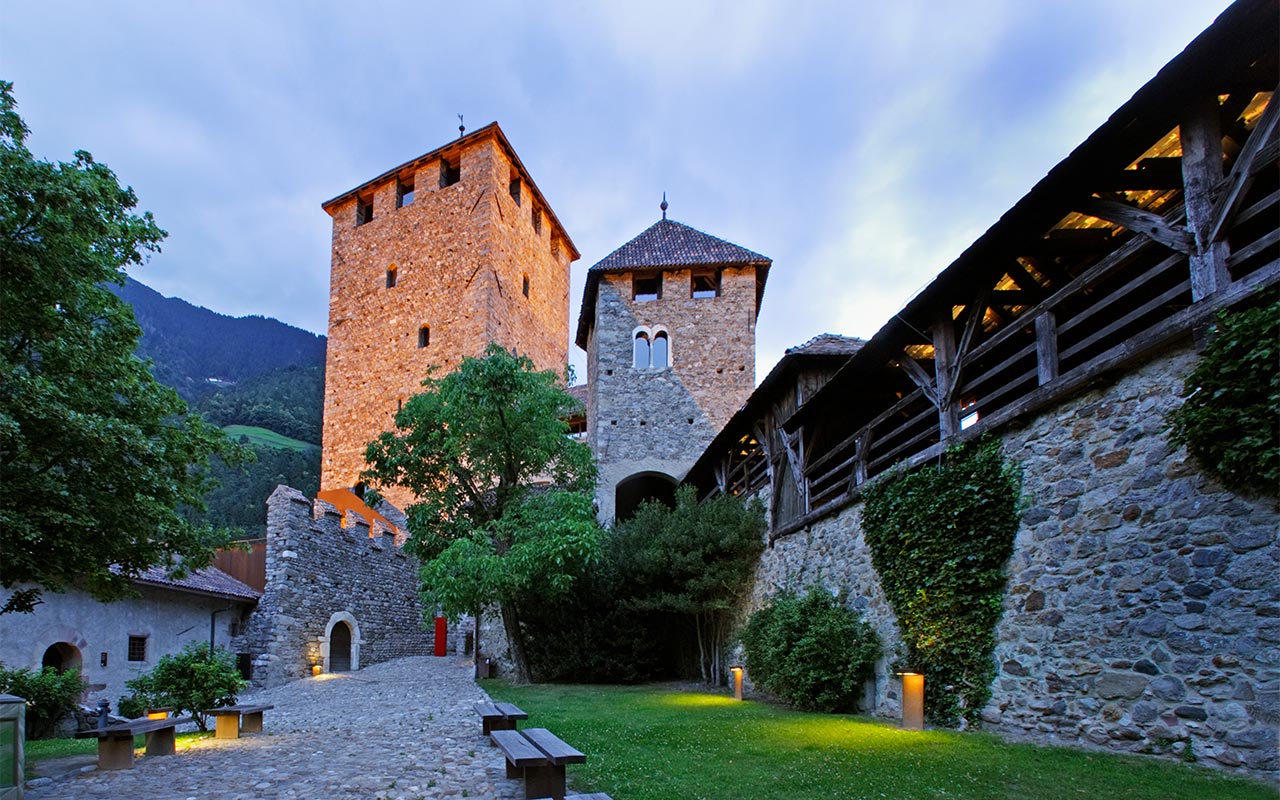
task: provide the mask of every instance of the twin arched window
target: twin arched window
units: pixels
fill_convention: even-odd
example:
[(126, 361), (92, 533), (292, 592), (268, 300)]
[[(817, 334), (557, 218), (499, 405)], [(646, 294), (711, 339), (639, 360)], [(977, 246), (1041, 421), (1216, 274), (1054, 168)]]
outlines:
[(633, 367), (638, 368), (667, 368), (670, 363), (670, 342), (668, 333), (661, 329), (651, 332), (646, 329), (640, 329), (635, 332), (633, 342)]

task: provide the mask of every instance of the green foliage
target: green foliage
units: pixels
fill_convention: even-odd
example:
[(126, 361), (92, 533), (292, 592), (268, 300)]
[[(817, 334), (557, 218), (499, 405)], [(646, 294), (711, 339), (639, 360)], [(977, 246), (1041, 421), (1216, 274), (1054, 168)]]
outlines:
[(152, 670), (126, 682), (133, 696), (121, 699), (121, 707), (128, 705), (132, 708), (173, 706), (177, 715), (192, 714), (199, 730), (207, 730), (207, 717), (204, 710), (235, 704), (238, 693), (248, 685), (236, 668), (234, 654), (223, 648), (216, 648), (211, 658), (209, 644), (192, 642), (181, 653), (162, 656)]
[(1190, 453), (1228, 488), (1241, 493), (1275, 496), (1280, 489), (1280, 301), (1260, 307), (1220, 312), (1215, 328), (1197, 366), (1185, 382), (1184, 404), (1171, 415), (1173, 442), (1185, 445)]
[(609, 539), (611, 557), (624, 579), (621, 603), (632, 610), (664, 612), (689, 619), (699, 650), (699, 670), (705, 682), (714, 683), (722, 679), (721, 658), (732, 621), (731, 616), (746, 588), (758, 558), (763, 549), (766, 525), (763, 506), (757, 501), (746, 503), (732, 495), (723, 494), (699, 504), (691, 486), (678, 488), (673, 509), (659, 502), (642, 503), (635, 516), (619, 524)]
[(906, 667), (925, 673), (925, 710), (938, 724), (955, 725), (963, 717), (969, 724), (978, 725), (980, 711), (990, 697), (990, 685), (994, 677), (994, 628), (1000, 617), (1006, 580), (1005, 565), (1011, 555), (1019, 518), (1020, 474), (1003, 460), (998, 441), (985, 440), (975, 445), (949, 452), (945, 463), (887, 477), (867, 488), (863, 520), (865, 536), (886, 597), (895, 612), (906, 648)]
[(315, 445), (321, 441), (323, 408), (324, 368), (322, 363), (310, 366), (294, 365), (255, 375), (227, 388), (221, 388), (197, 401), (192, 407), (214, 423), (221, 426), (239, 425), (263, 428), (280, 435)]
[(219, 459), (212, 460), (211, 475), (218, 485), (205, 496), (207, 510), (198, 518), (214, 526), (238, 530), (242, 538), (261, 538), (265, 536), (266, 516), (265, 500), (277, 486), (283, 484), (297, 489), (308, 496), (314, 496), (319, 489), (320, 453), (319, 448), (309, 448), (303, 452), (264, 446), (253, 446), (252, 451), (254, 457), (251, 463), (241, 466), (228, 465)]
[(78, 668), (61, 672), (51, 667), (45, 667), (38, 671), (27, 669), (7, 670), (0, 664), (0, 693), (15, 695), (27, 701), (26, 723), (27, 739), (42, 739), (51, 736), (57, 721), (76, 707), (87, 686)]
[(66, 164), (36, 160), (24, 144), (28, 131), (15, 110), (11, 83), (0, 81), (0, 263), (5, 271), (0, 287), (0, 518), (0, 587), (32, 583), (40, 588), (13, 591), (0, 613), (31, 610), (43, 589), (59, 591), (73, 582), (104, 601), (131, 593), (130, 578), (150, 566), (181, 560), (186, 569), (209, 564), (214, 546), (226, 538), (206, 525), (191, 523), (179, 510), (184, 506), (199, 508), (209, 485), (204, 469), (213, 453), (234, 459), (237, 450), (219, 430), (188, 412), (178, 394), (154, 380), (147, 364), (133, 356), (141, 332), (128, 306), (105, 287), (124, 280), (124, 266), (142, 263), (144, 253), (157, 250), (164, 235), (149, 213), (135, 215), (136, 196), (106, 167), (81, 150)]
[(741, 634), (746, 656), (746, 668), (753, 682), (766, 691), (802, 709), (828, 712), (851, 711), (858, 708), (864, 682), (872, 676), (875, 662), (881, 651), (881, 641), (873, 629), (854, 612), (843, 605), (820, 585), (814, 585), (802, 596), (787, 590), (775, 594), (767, 605), (751, 615)]
[(568, 438), (566, 418), (579, 406), (552, 371), (536, 371), (531, 360), (490, 343), (483, 358), (464, 358), (457, 369), (443, 378), (426, 378), (423, 392), (409, 399), (395, 417), (395, 431), (383, 433), (365, 452), (370, 468), (362, 477), (375, 486), (399, 485), (412, 491), (419, 500), (405, 509), (412, 536), (408, 545), (423, 561), (421, 594), (428, 609), (439, 605), (451, 618), (495, 601), (500, 605), (518, 679), (529, 679), (518, 603), (521, 592), (533, 587), (552, 597), (571, 588), (577, 565), (597, 558), (600, 536), (591, 502), (596, 469), (588, 446)]

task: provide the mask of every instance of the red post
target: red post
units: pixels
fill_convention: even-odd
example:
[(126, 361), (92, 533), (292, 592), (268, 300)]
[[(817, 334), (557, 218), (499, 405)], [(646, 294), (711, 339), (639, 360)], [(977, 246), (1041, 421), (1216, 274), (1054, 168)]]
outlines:
[(446, 656), (447, 632), (447, 622), (445, 617), (441, 616), (436, 616), (435, 621), (435, 631), (434, 656)]

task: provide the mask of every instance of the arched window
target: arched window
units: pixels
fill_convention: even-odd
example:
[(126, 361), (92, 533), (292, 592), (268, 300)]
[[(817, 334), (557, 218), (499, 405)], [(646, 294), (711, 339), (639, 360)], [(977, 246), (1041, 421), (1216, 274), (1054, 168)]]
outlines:
[(428, 325), (424, 325), (419, 328), (418, 335), (418, 348), (424, 348), (428, 346), (430, 341), (430, 329)]
[(642, 331), (635, 334), (633, 349), (634, 358), (633, 363), (634, 368), (646, 368), (650, 366), (650, 341), (647, 333)]
[(669, 366), (669, 340), (667, 332), (663, 331), (658, 331), (654, 336), (652, 344), (651, 366), (654, 368), (664, 368)]
[(397, 266), (393, 264), (386, 270), (386, 288), (392, 288), (396, 286), (397, 282)]

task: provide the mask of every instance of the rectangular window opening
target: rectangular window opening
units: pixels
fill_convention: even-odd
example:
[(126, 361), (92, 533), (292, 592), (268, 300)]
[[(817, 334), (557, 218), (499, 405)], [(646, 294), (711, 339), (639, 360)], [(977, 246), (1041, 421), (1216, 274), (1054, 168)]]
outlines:
[(717, 270), (710, 272), (693, 272), (691, 283), (691, 298), (696, 299), (706, 299), (718, 297), (720, 293), (720, 274)]
[(444, 158), (440, 159), (440, 188), (444, 188), (460, 182), (460, 164), (455, 164)]
[(430, 329), (428, 325), (424, 325), (419, 328), (418, 335), (418, 348), (424, 348), (428, 346), (430, 342)]
[(633, 300), (638, 302), (653, 301), (661, 299), (661, 274), (650, 276), (633, 276)]
[(531, 210), (533, 231), (540, 236), (542, 227), (541, 212), (535, 205)]
[(392, 288), (396, 286), (398, 277), (398, 268), (395, 266), (391, 266), (386, 273), (386, 288)]
[(142, 662), (146, 661), (146, 652), (147, 636), (128, 636), (128, 652), (127, 659), (131, 662)]
[(519, 177), (511, 178), (509, 185), (509, 194), (518, 206), (521, 204), (521, 181)]
[(530, 281), (527, 274), (523, 276), (522, 285), (522, 292), (524, 297), (528, 298), (530, 291)]
[(367, 199), (363, 198), (357, 198), (356, 215), (356, 227), (372, 221), (374, 214), (374, 210), (372, 198)]
[(397, 180), (396, 207), (399, 208), (412, 204), (414, 200), (415, 191), (413, 175), (406, 178), (403, 177)]

